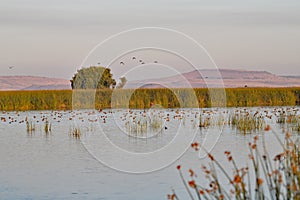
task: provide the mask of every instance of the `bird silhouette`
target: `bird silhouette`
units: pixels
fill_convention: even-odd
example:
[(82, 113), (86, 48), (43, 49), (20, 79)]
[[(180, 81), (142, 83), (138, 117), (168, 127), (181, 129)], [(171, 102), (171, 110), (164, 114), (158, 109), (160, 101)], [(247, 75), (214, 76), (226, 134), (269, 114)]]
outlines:
[(124, 62), (120, 62), (120, 65), (124, 65)]
[(158, 63), (158, 61), (154, 61), (154, 63)]
[(14, 68), (14, 66), (10, 66), (7, 68), (12, 69)]
[(136, 60), (136, 57), (132, 57), (132, 60)]

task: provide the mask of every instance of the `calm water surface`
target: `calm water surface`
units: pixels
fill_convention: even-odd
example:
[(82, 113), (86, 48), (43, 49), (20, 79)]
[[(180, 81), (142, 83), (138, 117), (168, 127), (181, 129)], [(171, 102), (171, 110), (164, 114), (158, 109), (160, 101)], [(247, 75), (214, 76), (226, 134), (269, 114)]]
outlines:
[[(83, 138), (92, 135), (96, 136), (100, 126), (115, 144), (132, 152), (148, 152), (164, 147), (175, 135), (178, 126), (183, 126), (185, 134), (192, 134), (196, 132), (196, 140), (202, 142), (208, 131), (199, 129), (192, 120), (198, 110), (184, 110), (186, 116), (182, 119), (177, 119), (175, 110), (161, 110), (165, 117), (168, 113), (170, 120), (162, 125), (163, 129), (147, 139), (130, 137), (118, 128), (115, 123), (119, 123), (126, 130), (125, 124), (130, 114), (122, 118), (129, 111), (115, 110), (111, 114), (109, 110), (93, 113), (91, 111), (57, 112), (46, 111), (42, 112), (18, 112), (1, 113), (0, 132), (0, 199), (101, 199), (105, 200), (124, 199), (150, 199), (166, 199), (166, 196), (173, 188), (182, 199), (187, 199), (187, 195), (179, 178), (176, 167), (179, 163), (187, 173), (188, 168), (192, 168), (201, 175), (201, 165), (209, 163), (207, 159), (198, 159), (198, 154), (190, 148), (182, 157), (165, 168), (151, 173), (141, 174), (133, 174), (116, 171), (104, 165), (92, 156), (79, 139), (74, 138), (69, 134), (74, 127), (79, 127)], [(221, 163), (227, 163), (223, 152), (228, 149), (232, 151), (241, 167), (247, 162), (247, 143), (252, 140), (252, 136), (239, 134), (225, 126), (221, 136), (212, 152)], [(271, 132), (267, 132), (265, 135), (269, 150), (272, 155), (280, 152), (279, 144)], [(98, 149), (112, 159), (120, 159), (110, 154), (110, 150), (100, 144)], [(27, 133), (25, 119), (34, 124), (36, 130), (31, 133)], [(44, 130), (45, 118), (51, 123), (51, 132), (46, 134)], [(217, 137), (221, 129), (220, 127), (213, 127)], [(267, 123), (273, 124), (280, 132), (280, 127), (275, 124), (274, 119)], [(275, 108), (267, 108), (268, 111)], [(230, 166), (226, 165), (230, 171)]]

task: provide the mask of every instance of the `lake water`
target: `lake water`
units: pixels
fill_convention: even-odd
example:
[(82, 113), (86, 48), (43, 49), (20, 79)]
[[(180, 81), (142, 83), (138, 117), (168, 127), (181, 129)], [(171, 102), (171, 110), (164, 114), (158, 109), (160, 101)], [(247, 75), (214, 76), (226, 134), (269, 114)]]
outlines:
[[(219, 125), (221, 115), (226, 117), (236, 109), (221, 109), (205, 110), (191, 109), (173, 110), (140, 110), (130, 111), (126, 110), (80, 111), (72, 111), (56, 112), (52, 111), (16, 112), (4, 112), (0, 113), (1, 120), (0, 125), (0, 199), (101, 199), (105, 200), (124, 199), (152, 199), (167, 199), (167, 195), (173, 188), (182, 200), (188, 198), (178, 174), (176, 166), (180, 164), (186, 177), (188, 177), (188, 169), (192, 167), (201, 178), (201, 165), (209, 162), (207, 158), (200, 159), (198, 153), (189, 147), (190, 143), (195, 140), (203, 144), (226, 168), (231, 169), (223, 152), (227, 149), (231, 151), (241, 167), (245, 166), (248, 160), (248, 142), (253, 140), (253, 134), (243, 135), (227, 126)], [(263, 132), (271, 156), (281, 152), (280, 145), (272, 132), (263, 131), (257, 134), (261, 137)], [(209, 117), (210, 111), (219, 120), (212, 121), (215, 125), (201, 130), (198, 126), (200, 112)], [(279, 138), (283, 138), (281, 131), (282, 127), (276, 123), (276, 117), (266, 120), (279, 134)], [(262, 112), (267, 111), (271, 115), (275, 116), (278, 108), (253, 108), (249, 110)], [(51, 131), (46, 134), (45, 129), (46, 119), (51, 127)], [(80, 139), (72, 136), (75, 130), (80, 130)], [(34, 131), (27, 130), (26, 120), (34, 127)], [(298, 108), (282, 108), (293, 111), (298, 113)]]

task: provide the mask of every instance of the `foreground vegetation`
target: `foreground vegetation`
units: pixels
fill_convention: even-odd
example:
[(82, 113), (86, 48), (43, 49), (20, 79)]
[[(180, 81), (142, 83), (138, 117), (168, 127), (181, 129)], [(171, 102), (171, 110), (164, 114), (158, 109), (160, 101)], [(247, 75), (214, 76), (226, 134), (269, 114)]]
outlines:
[[(204, 88), (193, 89), (139, 89), (135, 90), (125, 89), (117, 89), (113, 90), (109, 89), (105, 89), (97, 90), (95, 95), (93, 90), (56, 90), (34, 91), (0, 91), (0, 110), (8, 111), (13, 110), (23, 111), (30, 110), (68, 110), (72, 109), (72, 106), (76, 105), (76, 108), (94, 108), (98, 109), (115, 107), (113, 108), (124, 108), (128, 107), (133, 109), (137, 108), (144, 109), (149, 108), (153, 105), (158, 104), (165, 108), (192, 107), (212, 107), (209, 90)], [(300, 101), (300, 88), (229, 88), (224, 90), (226, 91), (226, 102), (228, 107), (240, 107), (263, 106), (292, 106), (299, 105)], [(195, 94), (196, 101), (191, 101), (191, 95)], [(94, 100), (91, 106), (90, 99)], [(212, 89), (216, 91), (221, 89)], [(217, 106), (218, 104), (213, 105)]]
[[(202, 148), (207, 154), (210, 161), (209, 166), (202, 165), (202, 170), (204, 174), (204, 179), (208, 180), (208, 187), (197, 183), (197, 179), (202, 180), (195, 173), (193, 169), (188, 169), (189, 177), (185, 179), (180, 164), (177, 167), (181, 179), (190, 198), (191, 199), (239, 199), (243, 200), (250, 199), (300, 199), (300, 142), (299, 137), (293, 139), (291, 134), (286, 133), (284, 141), (281, 141), (275, 131), (273, 131), (277, 138), (282, 148), (282, 152), (272, 157), (270, 155), (266, 146), (264, 135), (262, 135), (262, 146), (260, 149), (258, 144), (259, 136), (255, 135), (253, 142), (249, 142), (249, 165), (242, 167), (238, 166), (230, 150), (223, 152), (232, 168), (232, 170), (226, 170), (225, 165), (220, 162), (211, 154)], [(173, 193), (168, 195), (168, 199), (172, 200), (179, 199), (174, 190)], [(201, 148), (197, 142), (190, 145), (197, 151)], [(226, 180), (225, 183), (220, 180), (220, 176), (224, 176)], [(266, 128), (266, 131), (270, 131), (272, 128)]]

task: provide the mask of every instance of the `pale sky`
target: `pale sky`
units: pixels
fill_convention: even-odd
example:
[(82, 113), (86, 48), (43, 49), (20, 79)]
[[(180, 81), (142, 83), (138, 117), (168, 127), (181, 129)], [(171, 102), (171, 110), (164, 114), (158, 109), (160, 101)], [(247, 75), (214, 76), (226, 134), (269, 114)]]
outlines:
[[(205, 47), (220, 68), (256, 70), (263, 70), (282, 75), (300, 75), (300, 0), (294, 0), (225, 0), (174, 0), (170, 1), (164, 0), (104, 0), (46, 0), (1, 0), (0, 13), (0, 75), (35, 75), (70, 79), (74, 73), (80, 66), (83, 60), (93, 47), (110, 36), (119, 32), (133, 28), (148, 26), (163, 27), (180, 31), (192, 37)], [(15, 67), (9, 69), (10, 65)]]

